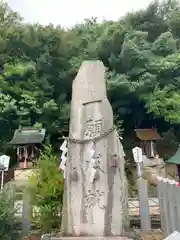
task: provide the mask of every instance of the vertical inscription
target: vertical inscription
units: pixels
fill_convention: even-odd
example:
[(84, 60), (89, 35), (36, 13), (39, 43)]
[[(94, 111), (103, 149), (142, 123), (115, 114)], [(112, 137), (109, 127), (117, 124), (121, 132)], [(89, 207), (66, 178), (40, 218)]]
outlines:
[(94, 121), (91, 119), (87, 121), (87, 129), (85, 130), (85, 134), (84, 134), (86, 138), (93, 138), (99, 135), (100, 135), (102, 127), (102, 119), (96, 120)]
[(94, 88), (92, 83), (89, 83), (89, 85), (88, 92), (91, 99), (93, 99), (96, 93), (95, 89)]
[[(106, 194), (98, 189), (93, 190), (95, 191), (88, 190), (88, 192), (86, 196), (84, 198), (84, 207), (86, 211), (86, 214), (87, 216), (89, 212), (91, 215), (91, 223), (94, 223), (93, 214), (93, 210), (94, 206), (98, 205), (97, 206), (102, 210), (105, 210), (106, 206), (105, 207), (104, 202), (103, 200), (105, 196), (105, 195)], [(103, 203), (100, 202), (102, 201)]]

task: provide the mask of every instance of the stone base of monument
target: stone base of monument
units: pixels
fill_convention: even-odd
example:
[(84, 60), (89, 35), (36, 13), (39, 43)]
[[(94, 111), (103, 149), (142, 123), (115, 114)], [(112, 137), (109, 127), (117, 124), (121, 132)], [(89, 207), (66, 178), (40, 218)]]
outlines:
[(105, 237), (62, 237), (58, 238), (54, 237), (50, 239), (53, 240), (134, 240), (126, 237), (117, 237), (113, 236), (111, 237), (107, 237), (103, 236)]
[[(72, 236), (51, 236), (49, 240), (133, 240), (135, 236), (134, 232), (132, 233), (127, 233), (126, 235), (122, 236), (98, 236), (100, 237), (96, 236), (76, 236), (78, 237)], [(48, 240), (46, 239), (40, 239), (43, 240)]]
[[(125, 231), (123, 236), (91, 236), (63, 236), (62, 233), (46, 234), (45, 234), (41, 236), (41, 240), (131, 240), (136, 239), (136, 232), (132, 230), (128, 230), (130, 231)], [(38, 240), (37, 238), (36, 240)]]

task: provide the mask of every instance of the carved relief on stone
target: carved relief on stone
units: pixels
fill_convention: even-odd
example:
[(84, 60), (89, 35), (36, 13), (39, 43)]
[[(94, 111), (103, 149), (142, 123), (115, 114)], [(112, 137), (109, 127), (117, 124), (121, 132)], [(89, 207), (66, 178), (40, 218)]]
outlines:
[(100, 162), (101, 154), (97, 154), (94, 158), (94, 162), (93, 167), (95, 169), (100, 169)]
[(100, 179), (100, 172), (104, 173), (106, 172), (102, 169), (101, 162), (102, 164), (101, 158), (102, 160), (102, 155), (100, 154), (95, 154), (95, 156), (93, 156), (92, 161), (93, 161), (91, 173), (90, 182), (93, 183), (96, 181)]
[(100, 171), (104, 173), (104, 169), (103, 171), (101, 164), (102, 156), (101, 154), (98, 154), (93, 157), (94, 159), (94, 161), (93, 168)]
[(95, 121), (91, 119), (90, 118), (87, 122), (87, 129), (85, 130), (84, 137), (87, 138), (93, 138), (99, 136), (101, 132), (102, 124), (102, 119), (96, 120)]
[(117, 167), (118, 165), (119, 156), (116, 154), (112, 154), (110, 158), (110, 167)]
[(83, 156), (83, 171), (85, 174), (88, 170), (91, 164), (91, 162), (94, 157), (94, 151), (95, 153), (94, 148), (94, 143), (92, 142), (86, 149)]
[[(92, 168), (96, 170), (96, 172), (94, 180), (98, 180), (100, 176), (100, 172), (105, 173), (105, 172), (102, 167), (101, 164), (102, 155), (101, 154), (97, 154), (95, 153), (93, 157), (94, 162), (93, 163)], [(85, 159), (85, 163), (83, 169), (83, 170), (85, 174), (88, 170), (89, 166), (91, 160), (87, 159)]]
[(105, 205), (100, 203), (101, 202), (101, 198), (104, 197), (104, 192), (100, 192), (97, 188), (95, 191), (88, 190), (88, 192), (84, 199), (84, 206), (86, 209), (94, 207), (97, 204), (98, 205), (100, 209), (105, 209)]
[(89, 85), (92, 86), (88, 88), (88, 92), (90, 99), (93, 99), (94, 95), (95, 97), (96, 91), (95, 89), (94, 89), (92, 84)]

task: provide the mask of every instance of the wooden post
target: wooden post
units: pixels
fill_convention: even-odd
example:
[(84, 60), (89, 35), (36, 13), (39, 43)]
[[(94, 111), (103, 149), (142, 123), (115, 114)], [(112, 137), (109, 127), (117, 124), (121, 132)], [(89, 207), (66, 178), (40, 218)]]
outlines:
[(22, 220), (22, 231), (24, 236), (27, 236), (29, 234), (31, 225), (31, 214), (32, 214), (30, 202), (30, 195), (26, 192), (28, 191), (24, 190), (23, 195), (23, 205)]
[(158, 197), (159, 203), (160, 213), (161, 225), (161, 229), (164, 233), (166, 236), (166, 222), (164, 208), (164, 197), (163, 184), (162, 177), (159, 177), (158, 175), (157, 179), (157, 183)]
[(175, 187), (175, 192), (174, 196), (176, 201), (176, 210), (175, 208), (177, 220), (176, 225), (178, 231), (180, 232), (180, 223), (179, 225), (180, 219), (180, 187), (178, 186)]
[(149, 208), (148, 191), (148, 187), (147, 180), (142, 179), (138, 179), (137, 182), (138, 189), (139, 201), (140, 210), (141, 228), (142, 230), (147, 231), (151, 229), (151, 225), (149, 212)]
[(132, 149), (134, 159), (137, 165), (138, 177), (137, 183), (139, 199), (140, 214), (141, 224), (141, 229), (145, 231), (147, 231), (151, 229), (151, 224), (149, 212), (149, 208), (148, 191), (148, 187), (147, 180), (143, 179), (142, 178), (142, 164), (143, 160), (142, 155), (142, 149), (138, 147), (136, 147)]
[(3, 190), (4, 184), (4, 170), (2, 170), (1, 173), (1, 192)]
[(180, 188), (176, 186), (176, 182), (174, 180), (170, 180), (166, 178), (163, 178), (158, 176), (157, 178), (158, 186), (158, 195), (160, 207), (161, 225), (165, 237), (169, 236), (172, 232), (180, 229), (179, 225), (180, 215), (180, 204), (179, 200)]
[(179, 164), (175, 165), (177, 166), (177, 170), (178, 182), (180, 182), (180, 165)]
[(28, 156), (27, 147), (25, 147), (24, 150), (24, 158), (25, 158), (24, 163), (24, 167), (26, 170), (27, 166), (27, 160)]

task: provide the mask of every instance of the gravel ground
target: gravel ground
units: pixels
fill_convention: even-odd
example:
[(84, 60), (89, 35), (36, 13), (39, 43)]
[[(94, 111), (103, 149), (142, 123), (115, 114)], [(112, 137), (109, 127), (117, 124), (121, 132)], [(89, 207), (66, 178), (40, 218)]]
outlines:
[(138, 240), (164, 240), (164, 235), (162, 231), (161, 230), (158, 230), (154, 231), (150, 231), (146, 232), (140, 231), (136, 231), (136, 235), (135, 239)]

